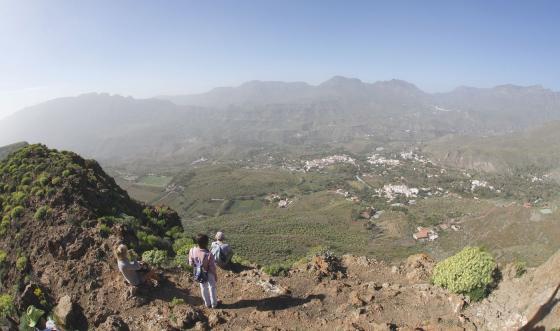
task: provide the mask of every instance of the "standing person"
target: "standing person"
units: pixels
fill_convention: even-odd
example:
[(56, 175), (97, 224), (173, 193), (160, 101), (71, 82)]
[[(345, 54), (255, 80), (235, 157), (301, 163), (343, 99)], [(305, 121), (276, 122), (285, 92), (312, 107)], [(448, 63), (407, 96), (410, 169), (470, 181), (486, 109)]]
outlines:
[(202, 296), (205, 306), (209, 308), (217, 308), (218, 304), (216, 284), (218, 279), (217, 276), (216, 264), (213, 256), (208, 249), (209, 239), (207, 235), (202, 234), (198, 234), (195, 240), (198, 247), (193, 247), (189, 252), (189, 264), (194, 268), (195, 280), (200, 283), (201, 296)]
[(211, 247), (211, 252), (217, 264), (220, 268), (224, 269), (228, 268), (230, 263), (233, 256), (233, 251), (229, 244), (225, 243), (225, 236), (223, 232), (217, 232), (215, 236), (216, 241), (212, 242)]

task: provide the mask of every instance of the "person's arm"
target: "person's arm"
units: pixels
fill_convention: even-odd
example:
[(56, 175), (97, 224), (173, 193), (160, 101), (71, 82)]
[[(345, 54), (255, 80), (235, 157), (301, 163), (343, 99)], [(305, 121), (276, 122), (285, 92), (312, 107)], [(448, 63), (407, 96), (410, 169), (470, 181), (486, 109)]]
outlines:
[(194, 258), (193, 249), (192, 247), (189, 251), (188, 260), (189, 265), (192, 267), (194, 266)]
[(125, 270), (140, 270), (142, 267), (139, 263), (135, 261), (136, 262), (132, 262), (124, 263), (122, 265), (122, 269)]

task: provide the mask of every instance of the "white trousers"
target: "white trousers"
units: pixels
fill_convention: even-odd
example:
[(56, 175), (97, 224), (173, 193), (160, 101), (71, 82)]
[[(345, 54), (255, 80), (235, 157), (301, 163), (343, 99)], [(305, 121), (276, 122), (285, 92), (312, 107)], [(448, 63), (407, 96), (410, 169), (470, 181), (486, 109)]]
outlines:
[(208, 281), (200, 284), (201, 295), (203, 299), (205, 306), (215, 308), (217, 305), (217, 299), (216, 280), (213, 274), (208, 273)]

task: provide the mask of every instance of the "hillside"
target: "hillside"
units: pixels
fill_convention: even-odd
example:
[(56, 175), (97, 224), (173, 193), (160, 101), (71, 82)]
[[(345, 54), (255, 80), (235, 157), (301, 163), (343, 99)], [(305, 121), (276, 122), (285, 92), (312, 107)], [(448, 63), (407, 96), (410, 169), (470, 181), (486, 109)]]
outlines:
[(523, 132), (494, 137), (445, 137), (434, 141), (427, 144), (426, 150), (436, 161), (446, 165), (462, 168), (466, 168), (494, 172), (515, 172), (535, 174), (548, 174), (560, 179), (558, 175), (560, 160), (560, 122), (556, 121), (539, 127), (530, 129)]
[[(180, 221), (176, 213), (165, 207), (150, 207), (134, 201), (107, 176), (95, 161), (84, 159), (73, 153), (49, 149), (42, 145), (30, 145), (17, 150), (0, 163), (0, 198), (2, 203), (0, 285), (0, 311), (9, 331), (18, 328), (9, 322), (17, 322), (30, 304), (53, 314), (59, 326), (70, 330), (180, 330), (194, 328), (199, 330), (276, 329), (280, 330), (319, 329), (383, 330), (438, 329), (454, 330), (503, 329), (529, 321), (549, 327), (556, 325), (554, 305), (535, 313), (541, 303), (539, 298), (550, 295), (548, 287), (559, 270), (558, 253), (541, 267), (530, 271), (521, 279), (506, 280), (486, 301), (468, 304), (468, 299), (430, 284), (430, 277), (435, 261), (423, 253), (392, 264), (370, 258), (345, 255), (340, 257), (325, 249), (316, 249), (286, 270), (261, 269), (237, 258), (233, 271), (219, 271), (219, 293), (222, 303), (220, 309), (212, 310), (202, 307), (197, 285), (180, 262), (185, 260), (184, 249), (190, 247), (191, 242), (178, 226)], [(167, 252), (163, 261), (154, 262), (163, 278), (159, 287), (139, 293), (131, 298), (114, 261), (112, 250), (117, 243), (125, 243), (139, 254), (155, 248)], [(492, 319), (496, 314), (511, 314), (517, 319)], [(517, 301), (507, 301), (508, 296), (523, 295)], [(487, 306), (495, 312), (486, 315)], [(268, 274), (284, 274), (280, 278)]]
[(0, 147), (0, 161), (4, 160), (6, 158), (12, 153), (17, 150), (28, 145), (26, 142), (19, 142), (17, 143), (16, 143), (5, 146)]
[(170, 235), (181, 232), (177, 214), (165, 208), (156, 208), (145, 206), (130, 199), (127, 193), (118, 187), (112, 178), (108, 177), (94, 160), (85, 160), (74, 153), (51, 150), (42, 145), (29, 145), (18, 150), (0, 163), (0, 196), (2, 220), (0, 224), (1, 280), (0, 291), (10, 297), (9, 302), (3, 301), (3, 314), (25, 310), (30, 303), (49, 312), (62, 297), (69, 296), (76, 310), (72, 328), (83, 330), (96, 318), (107, 318), (106, 312), (88, 302), (112, 269), (112, 247), (119, 242), (125, 242), (139, 253), (156, 247), (172, 252)]

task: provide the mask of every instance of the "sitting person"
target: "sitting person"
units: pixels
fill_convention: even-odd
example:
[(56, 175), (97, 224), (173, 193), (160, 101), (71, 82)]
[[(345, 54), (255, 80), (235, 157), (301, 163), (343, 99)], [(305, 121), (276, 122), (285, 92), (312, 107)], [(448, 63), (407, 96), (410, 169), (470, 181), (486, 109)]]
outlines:
[(230, 264), (231, 260), (233, 256), (233, 251), (229, 244), (225, 243), (225, 236), (223, 232), (217, 232), (215, 236), (216, 241), (212, 242), (211, 247), (211, 252), (218, 266), (223, 269), (228, 268)]
[(118, 267), (123, 276), (128, 283), (133, 286), (137, 287), (146, 284), (156, 286), (158, 286), (158, 280), (156, 275), (154, 271), (150, 269), (148, 265), (142, 262), (136, 262), (138, 261), (130, 262), (129, 260), (128, 253), (128, 249), (126, 245), (120, 244), (117, 248), (115, 252), (117, 259), (118, 263)]

